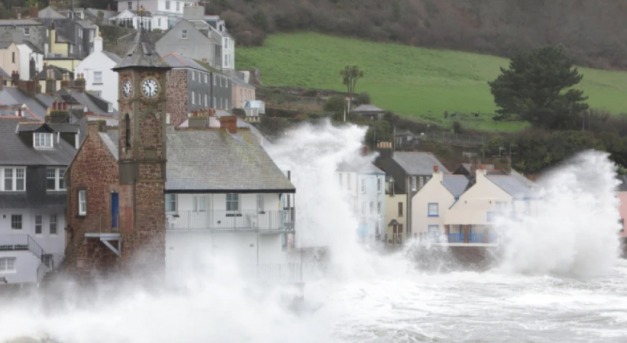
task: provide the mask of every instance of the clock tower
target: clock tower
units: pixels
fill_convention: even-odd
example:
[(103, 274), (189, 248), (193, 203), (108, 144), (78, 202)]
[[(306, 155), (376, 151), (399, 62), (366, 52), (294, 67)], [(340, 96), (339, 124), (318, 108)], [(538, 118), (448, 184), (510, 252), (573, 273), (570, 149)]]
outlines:
[(120, 213), (120, 232), (122, 244), (122, 258), (126, 263), (139, 264), (141, 268), (154, 266), (158, 269), (163, 269), (165, 262), (165, 216), (164, 193), (166, 174), (166, 74), (170, 67), (164, 64), (145, 31), (141, 27), (137, 33), (132, 47), (122, 60), (113, 70), (119, 73), (119, 130), (118, 151), (119, 185), (128, 189), (126, 199), (120, 199)]

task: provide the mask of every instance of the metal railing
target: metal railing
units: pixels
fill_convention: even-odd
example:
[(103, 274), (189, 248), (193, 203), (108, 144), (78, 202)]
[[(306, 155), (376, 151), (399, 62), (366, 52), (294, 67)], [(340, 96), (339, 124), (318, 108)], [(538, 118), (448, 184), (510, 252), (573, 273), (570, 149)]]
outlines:
[(181, 211), (166, 214), (167, 220), (167, 228), (170, 230), (212, 230), (235, 231), (241, 230), (273, 232), (286, 232), (294, 230), (294, 209), (288, 210), (260, 211), (253, 210), (231, 211)]
[(82, 227), (86, 228), (86, 232), (111, 233), (119, 232), (120, 220), (119, 215), (105, 214), (97, 214), (99, 213), (91, 214), (88, 213), (85, 217), (78, 217), (77, 220), (82, 222)]
[(0, 251), (29, 251), (39, 259), (41, 260), (45, 253), (43, 249), (36, 240), (27, 234), (9, 234), (5, 235), (0, 235)]
[(497, 241), (497, 237), (496, 233), (490, 231), (490, 232), (469, 233), (466, 241), (463, 233), (448, 233), (448, 242), (451, 243), (494, 243)]

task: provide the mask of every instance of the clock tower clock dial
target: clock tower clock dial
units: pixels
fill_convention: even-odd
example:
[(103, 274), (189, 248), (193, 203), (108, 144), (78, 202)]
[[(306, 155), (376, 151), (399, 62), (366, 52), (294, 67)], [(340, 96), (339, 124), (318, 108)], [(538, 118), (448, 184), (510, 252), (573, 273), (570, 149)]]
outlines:
[(129, 79), (127, 79), (123, 81), (122, 88), (122, 92), (123, 96), (127, 98), (131, 96), (132, 91), (132, 87), (131, 80)]
[(145, 79), (142, 82), (142, 93), (145, 97), (152, 98), (156, 97), (159, 92), (159, 82), (154, 78), (150, 77)]

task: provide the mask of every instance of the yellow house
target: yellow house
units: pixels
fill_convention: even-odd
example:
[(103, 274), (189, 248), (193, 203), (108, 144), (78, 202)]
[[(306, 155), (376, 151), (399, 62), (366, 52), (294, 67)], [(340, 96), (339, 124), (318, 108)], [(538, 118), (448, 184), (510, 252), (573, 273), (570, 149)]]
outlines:
[(20, 52), (16, 44), (12, 42), (7, 43), (0, 43), (0, 66), (7, 74), (11, 75), (14, 71), (17, 72), (20, 70)]

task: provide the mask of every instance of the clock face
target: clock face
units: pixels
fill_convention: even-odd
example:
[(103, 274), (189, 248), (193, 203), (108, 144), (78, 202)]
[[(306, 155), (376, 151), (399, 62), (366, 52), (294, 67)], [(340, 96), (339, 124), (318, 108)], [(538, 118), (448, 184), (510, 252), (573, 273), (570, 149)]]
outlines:
[(130, 97), (132, 89), (131, 81), (128, 79), (123, 82), (122, 90), (122, 94), (126, 97)]
[(158, 94), (159, 90), (159, 84), (157, 80), (153, 78), (147, 78), (143, 80), (142, 85), (142, 93), (145, 97), (149, 97), (150, 98), (154, 97)]

